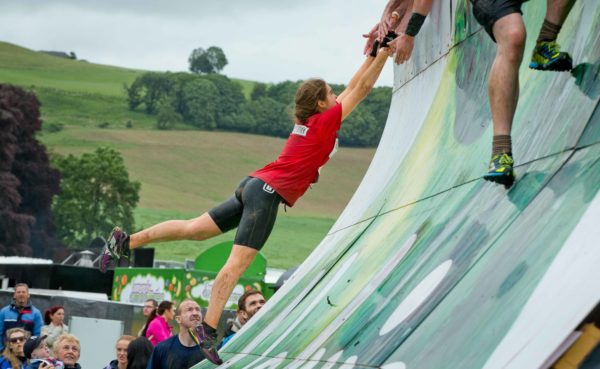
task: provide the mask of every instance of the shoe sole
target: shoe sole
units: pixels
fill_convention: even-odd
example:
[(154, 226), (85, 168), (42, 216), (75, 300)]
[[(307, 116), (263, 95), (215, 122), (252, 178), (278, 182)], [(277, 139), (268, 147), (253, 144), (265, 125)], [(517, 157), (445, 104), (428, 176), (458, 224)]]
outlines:
[[(102, 273), (106, 273), (106, 272), (111, 265), (121, 265), (121, 261), (124, 260), (126, 261), (126, 266), (130, 266), (130, 261), (127, 255), (120, 256), (112, 251), (117, 242), (117, 240), (113, 233), (122, 230), (118, 227), (115, 227), (111, 232), (102, 250), (102, 256), (101, 256), (99, 268)], [(113, 245), (112, 249), (109, 245)]]
[(201, 344), (200, 340), (196, 335), (193, 329), (192, 328), (188, 328), (188, 333), (191, 337), (194, 342), (198, 345), (203, 354), (204, 354), (205, 358), (211, 362), (216, 365), (220, 365), (224, 362), (217, 356), (216, 358), (209, 352), (201, 346)]
[(564, 72), (572, 70), (572, 62), (563, 60), (559, 60), (550, 63), (545, 66), (536, 62), (530, 62), (529, 67), (531, 69), (542, 71), (549, 71)]
[(103, 249), (99, 267), (102, 273), (106, 273), (111, 263), (112, 259), (111, 255), (107, 252), (106, 247)]
[(193, 329), (191, 328), (189, 328), (187, 329), (188, 333), (192, 339), (196, 344), (196, 345), (200, 345), (200, 342)]
[(202, 353), (204, 354), (205, 358), (217, 366), (223, 364), (223, 362), (219, 357), (215, 358), (206, 350), (202, 348), (201, 349)]
[(504, 185), (507, 189), (511, 187), (514, 183), (516, 178), (514, 175), (498, 174), (493, 173), (489, 173), (483, 176), (484, 180)]
[(109, 236), (107, 243), (107, 245), (112, 245), (112, 248), (107, 246), (105, 247), (110, 254), (113, 259), (120, 263), (122, 260), (126, 260), (126, 265), (129, 266), (130, 264), (130, 249), (128, 248), (122, 253), (120, 254), (114, 251), (118, 242), (117, 237), (113, 236), (115, 232), (120, 232), (127, 237), (127, 236), (119, 227), (115, 227)]

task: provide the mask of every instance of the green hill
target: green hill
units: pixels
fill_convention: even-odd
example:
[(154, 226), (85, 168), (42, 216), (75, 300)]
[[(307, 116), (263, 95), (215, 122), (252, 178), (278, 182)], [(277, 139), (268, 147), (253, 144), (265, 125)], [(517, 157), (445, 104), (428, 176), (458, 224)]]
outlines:
[[(114, 67), (60, 58), (0, 42), (0, 82), (19, 85), (36, 93), (42, 104), (42, 115), (45, 123), (64, 124), (64, 130), (53, 133), (45, 130), (38, 136), (52, 152), (78, 154), (92, 150), (101, 145), (109, 145), (116, 148), (122, 153), (131, 177), (142, 183), (141, 200), (136, 213), (136, 225), (143, 227), (171, 218), (187, 218), (196, 216), (231, 195), (237, 184), (246, 174), (274, 159), (284, 144), (284, 140), (270, 137), (232, 133), (195, 131), (159, 131), (154, 129), (154, 118), (142, 113), (128, 111), (122, 87), (123, 83), (131, 83), (142, 71)], [(324, 170), (320, 182), (301, 199), (295, 207), (284, 212), (282, 207), (275, 229), (264, 250), (271, 266), (288, 267), (299, 264), (323, 237), (350, 198), (361, 179), (374, 153), (374, 149), (352, 149), (342, 148)], [(202, 242), (182, 242), (156, 245), (157, 257), (161, 259), (180, 260), (194, 257), (203, 249), (221, 240), (233, 238), (233, 234), (225, 234), (218, 239)], [(243, 81), (247, 94), (251, 90), (253, 82)], [(97, 128), (99, 123), (108, 122), (108, 129)], [(133, 129), (124, 128), (128, 120), (132, 122)]]
[[(130, 84), (140, 75), (147, 71), (136, 70), (90, 63), (85, 61), (66, 59), (34, 51), (4, 42), (0, 42), (0, 82), (20, 85), (34, 92), (44, 105), (43, 114), (44, 121), (49, 124), (58, 124), (82, 126), (94, 126), (108, 122), (110, 127), (125, 127), (129, 121), (133, 128), (149, 129), (154, 127), (156, 118), (140, 112), (133, 112), (128, 109), (123, 90), (124, 84)], [(242, 85), (244, 92), (248, 97), (255, 82), (233, 79)], [(188, 128), (184, 126), (178, 128)]]

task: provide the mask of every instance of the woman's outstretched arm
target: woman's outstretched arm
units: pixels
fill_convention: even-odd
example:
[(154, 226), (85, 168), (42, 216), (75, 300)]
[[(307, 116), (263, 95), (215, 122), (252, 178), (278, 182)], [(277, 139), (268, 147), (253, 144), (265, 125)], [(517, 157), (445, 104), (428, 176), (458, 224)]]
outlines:
[(351, 91), (356, 87), (359, 81), (363, 76), (366, 71), (373, 62), (375, 58), (371, 56), (367, 56), (367, 57), (352, 78), (343, 92), (338, 95), (337, 100), (339, 102)]
[[(369, 57), (363, 64), (351, 81), (347, 89), (338, 97), (337, 101), (341, 103), (342, 107), (342, 120), (344, 120), (367, 95), (371, 91), (381, 72), (390, 54), (390, 50), (387, 46), (380, 49), (376, 57), (375, 58)], [(365, 71), (361, 71), (363, 67), (365, 67)], [(352, 83), (352, 88), (350, 87)]]

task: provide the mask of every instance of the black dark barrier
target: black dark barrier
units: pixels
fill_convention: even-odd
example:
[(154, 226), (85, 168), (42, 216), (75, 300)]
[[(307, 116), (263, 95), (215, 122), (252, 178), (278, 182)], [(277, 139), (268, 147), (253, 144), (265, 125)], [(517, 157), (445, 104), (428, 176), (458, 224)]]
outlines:
[(13, 287), (15, 283), (27, 283), (30, 288), (43, 289), (51, 289), (101, 293), (111, 296), (113, 272), (112, 269), (103, 274), (96, 268), (63, 265), (57, 264), (34, 264), (30, 265), (16, 264), (0, 264), (0, 275), (9, 278), (9, 287)]

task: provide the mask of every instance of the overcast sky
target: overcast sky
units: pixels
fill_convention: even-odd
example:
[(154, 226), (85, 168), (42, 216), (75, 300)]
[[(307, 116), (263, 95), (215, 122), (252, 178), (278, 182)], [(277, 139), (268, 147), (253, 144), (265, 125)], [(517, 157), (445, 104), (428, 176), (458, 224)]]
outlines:
[[(166, 0), (102, 0), (98, 1), (76, 0), (0, 0), (0, 40), (36, 50), (74, 51), (79, 59), (85, 59), (91, 62), (155, 71), (187, 71), (187, 60), (192, 50), (199, 47), (219, 46), (224, 50), (229, 62), (222, 72), (227, 76), (264, 82), (276, 82), (321, 77), (332, 83), (346, 83), (363, 59), (361, 54), (364, 44), (361, 34), (367, 32), (378, 20), (387, 0)], [(393, 85), (393, 68), (390, 60), (377, 85)]]

